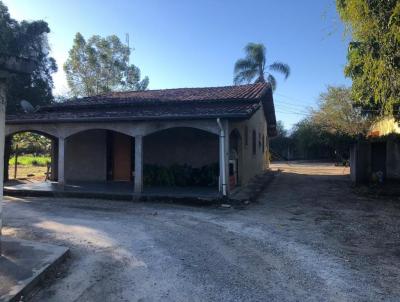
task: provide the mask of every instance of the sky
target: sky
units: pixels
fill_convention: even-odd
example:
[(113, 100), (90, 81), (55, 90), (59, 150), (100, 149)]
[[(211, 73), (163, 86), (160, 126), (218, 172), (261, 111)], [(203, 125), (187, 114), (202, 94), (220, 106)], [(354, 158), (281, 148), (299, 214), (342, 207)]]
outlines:
[(233, 69), (235, 61), (244, 56), (243, 48), (249, 42), (263, 43), (267, 48), (267, 62), (279, 61), (289, 64), (291, 68), (291, 76), (286, 80), (277, 73), (278, 85), (274, 95), (277, 119), (283, 121), (286, 128), (290, 129), (294, 124), (306, 116), (308, 108), (316, 106), (320, 93), (326, 90), (327, 85), (351, 85), (350, 80), (345, 78), (343, 72), (346, 61), (348, 38), (344, 34), (344, 28), (336, 12), (334, 0), (305, 0), (301, 1), (285, 0), (146, 0), (111, 0), (107, 1), (93, 0), (2, 0), (8, 7), (12, 17), (18, 20), (45, 20), (50, 26), (49, 42), (52, 50), (51, 54), (57, 61), (59, 70), (54, 76), (54, 95), (63, 95), (69, 91), (62, 67), (68, 56), (75, 34), (79, 31), (86, 39), (95, 34), (103, 36), (117, 34), (123, 42), (128, 32), (130, 39), (130, 46), (134, 48), (130, 61), (141, 69), (142, 74), (150, 77), (149, 89), (220, 86), (233, 85)]

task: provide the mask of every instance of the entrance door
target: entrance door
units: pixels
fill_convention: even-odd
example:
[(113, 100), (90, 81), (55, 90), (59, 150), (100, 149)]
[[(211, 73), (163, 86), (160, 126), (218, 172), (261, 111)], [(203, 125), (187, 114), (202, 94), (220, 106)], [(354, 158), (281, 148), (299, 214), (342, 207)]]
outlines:
[(126, 135), (118, 133), (113, 133), (113, 157), (112, 159), (113, 163), (112, 167), (113, 171), (112, 175), (114, 181), (131, 181), (132, 177), (132, 138)]

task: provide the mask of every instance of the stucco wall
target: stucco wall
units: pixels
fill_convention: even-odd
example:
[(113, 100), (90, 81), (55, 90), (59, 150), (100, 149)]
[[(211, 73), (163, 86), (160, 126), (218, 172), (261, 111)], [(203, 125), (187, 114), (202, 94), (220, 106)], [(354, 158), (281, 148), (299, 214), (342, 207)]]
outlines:
[(162, 131), (143, 137), (143, 150), (144, 164), (156, 164), (165, 166), (169, 166), (176, 163), (181, 164), (185, 163), (194, 167), (199, 167), (214, 163), (218, 163), (219, 145), (218, 136), (214, 134), (191, 128), (175, 128)]
[[(235, 129), (239, 130), (242, 140), (242, 159), (239, 163), (239, 181), (241, 185), (245, 184), (254, 176), (264, 171), (269, 167), (268, 152), (269, 147), (267, 133), (267, 123), (262, 108), (260, 108), (249, 120), (240, 122), (231, 122), (229, 125), (229, 133)], [(254, 155), (252, 151), (252, 131), (256, 130), (256, 154)], [(246, 125), (248, 130), (248, 141), (246, 145), (245, 137)], [(262, 146), (263, 142), (262, 136), (264, 136), (264, 152)], [(261, 135), (261, 144), (259, 144), (260, 133)]]
[(65, 177), (66, 181), (106, 181), (106, 172), (107, 168), (106, 163), (106, 156), (107, 152), (106, 143), (106, 130), (90, 130), (72, 136), (66, 139), (65, 154)]

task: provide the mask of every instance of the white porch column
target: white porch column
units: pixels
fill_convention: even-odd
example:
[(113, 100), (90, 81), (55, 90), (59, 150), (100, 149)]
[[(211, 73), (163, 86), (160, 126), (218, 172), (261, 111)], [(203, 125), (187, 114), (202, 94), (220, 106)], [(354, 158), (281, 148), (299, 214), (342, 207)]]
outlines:
[(5, 120), (6, 98), (6, 87), (5, 80), (0, 79), (0, 257), (2, 252), (1, 247), (2, 215), (3, 193), (3, 187), (4, 167), (4, 153), (5, 131)]
[(228, 121), (224, 120), (220, 121), (218, 118), (217, 122), (220, 128), (219, 143), (219, 159), (220, 177), (219, 181), (220, 185), (220, 192), (224, 195), (229, 195), (229, 132)]
[(143, 136), (141, 135), (137, 135), (139, 136), (135, 136), (135, 156), (134, 161), (135, 165), (134, 178), (134, 192), (137, 193), (142, 193), (143, 191)]
[(58, 183), (63, 185), (64, 183), (65, 185), (65, 138), (59, 138), (58, 141)]

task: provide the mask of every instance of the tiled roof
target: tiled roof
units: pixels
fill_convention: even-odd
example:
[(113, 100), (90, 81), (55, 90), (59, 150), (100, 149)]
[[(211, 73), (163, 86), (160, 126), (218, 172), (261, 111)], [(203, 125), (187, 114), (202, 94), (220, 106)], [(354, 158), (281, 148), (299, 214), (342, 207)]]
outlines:
[(6, 122), (10, 124), (27, 123), (40, 123), (98, 121), (118, 121), (168, 119), (183, 119), (191, 118), (196, 119), (219, 118), (249, 118), (263, 104), (269, 127), (275, 127), (275, 114), (270, 86), (265, 83), (247, 85), (203, 88), (187, 88), (122, 92), (117, 92), (71, 100), (66, 102), (42, 107), (33, 113), (8, 116)]
[(269, 85), (265, 83), (254, 84), (235, 86), (214, 87), (198, 88), (182, 88), (172, 89), (154, 90), (138, 91), (116, 92), (109, 93), (91, 97), (86, 97), (65, 104), (69, 105), (82, 104), (101, 104), (113, 102), (114, 103), (121, 103), (143, 101), (158, 101), (162, 102), (181, 101), (205, 101), (228, 100), (253, 100), (261, 98), (269, 87)]
[(212, 103), (208, 102), (200, 104), (187, 102), (180, 104), (176, 103), (159, 105), (150, 105), (142, 104), (135, 106), (107, 106), (94, 110), (91, 108), (84, 106), (78, 109), (69, 107), (64, 110), (40, 110), (34, 113), (8, 117), (7, 123), (12, 123), (17, 118), (18, 123), (24, 122), (35, 123), (35, 122), (46, 123), (60, 122), (93, 121), (110, 121), (125, 120), (123, 121), (136, 120), (169, 119), (198, 118), (228, 117), (237, 118), (246, 118), (261, 106), (259, 103), (249, 102), (227, 102)]

